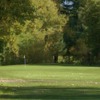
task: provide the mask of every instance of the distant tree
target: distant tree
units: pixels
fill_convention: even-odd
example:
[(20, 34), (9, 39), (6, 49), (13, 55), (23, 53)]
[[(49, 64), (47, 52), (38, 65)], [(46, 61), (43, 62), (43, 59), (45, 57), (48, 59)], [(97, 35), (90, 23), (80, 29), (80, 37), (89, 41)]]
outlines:
[(58, 61), (58, 56), (61, 55), (62, 55), (63, 50), (65, 46), (63, 39), (63, 34), (59, 33), (60, 32), (55, 32), (55, 33), (48, 35), (47, 40), (45, 46), (45, 51), (48, 51), (51, 56), (52, 59), (50, 60), (54, 63), (57, 63)]
[[(9, 30), (10, 34), (9, 35), (5, 37), (5, 39), (7, 42), (6, 49), (3, 51), (6, 51), (4, 55), (9, 55), (9, 56), (11, 55), (10, 52), (13, 52), (16, 56), (17, 57), (23, 59), (23, 56), (26, 55), (29, 64), (30, 63), (36, 62), (34, 63), (41, 62), (52, 62), (53, 58), (53, 55), (54, 57), (55, 53), (52, 52), (55, 52), (60, 51), (56, 49), (53, 49), (57, 47), (56, 46), (58, 46), (57, 42), (58, 42), (60, 47), (63, 44), (59, 42), (60, 41), (62, 37), (63, 33), (62, 33), (64, 25), (65, 25), (66, 21), (66, 19), (64, 15), (59, 14), (58, 9), (55, 2), (51, 0), (44, 0), (44, 2), (40, 0), (32, 0), (31, 3), (31, 5), (34, 9), (33, 13), (32, 11), (33, 18), (31, 17), (33, 19), (28, 19), (28, 18), (24, 20), (24, 23), (22, 23), (21, 22), (17, 20), (13, 23), (12, 23), (10, 28)], [(47, 49), (51, 48), (47, 46), (49, 48), (44, 48), (50, 43), (52, 42), (51, 46), (53, 51), (51, 52), (51, 50), (48, 51)], [(45, 40), (46, 38), (47, 35), (49, 38), (49, 40), (47, 41)], [(52, 46), (54, 45), (55, 43), (55, 46)], [(48, 55), (50, 56), (46, 57)], [(23, 22), (23, 20), (21, 21)], [(55, 34), (55, 38), (54, 36)], [(8, 51), (9, 49), (9, 52)], [(55, 50), (57, 51), (54, 51)], [(45, 57), (44, 56), (45, 54)]]
[(3, 47), (4, 43), (3, 44), (3, 39), (0, 39), (0, 53), (4, 52), (3, 51)]
[(62, 14), (66, 14), (69, 18), (67, 23), (66, 24), (64, 28), (64, 36), (63, 34), (64, 41), (66, 45), (65, 47), (66, 51), (66, 55), (64, 55), (68, 57), (67, 63), (68, 62), (70, 62), (70, 57), (72, 54), (70, 51), (70, 50), (75, 44), (77, 40), (80, 36), (81, 35), (80, 32), (81, 34), (80, 30), (81, 26), (80, 28), (81, 25), (79, 25), (78, 13), (79, 5), (80, 7), (79, 2), (78, 0), (63, 0), (61, 4), (61, 9), (62, 7), (61, 12)]
[(0, 3), (0, 36), (3, 35), (9, 35), (10, 33), (10, 28), (13, 24), (13, 23), (17, 21), (21, 23), (24, 23), (24, 21), (31, 18), (32, 16), (33, 18), (33, 12), (34, 10), (31, 4), (30, 0), (1, 0)]
[[(100, 63), (99, 61), (100, 57), (100, 51), (99, 53), (100, 49), (100, 38), (99, 40), (100, 34), (99, 35), (100, 31), (100, 26), (99, 28), (100, 24), (100, 16), (99, 18), (100, 14), (100, 2), (99, 0), (93, 1), (95, 0), (88, 0), (85, 5), (85, 6), (81, 8), (79, 14), (80, 12), (80, 19), (84, 27), (86, 39), (87, 44), (90, 49), (89, 52), (88, 57), (89, 61), (88, 61), (90, 64), (94, 62), (96, 62), (94, 63), (98, 62)], [(91, 58), (91, 62), (90, 60)]]
[[(56, 56), (57, 60), (55, 61), (53, 61), (54, 62), (56, 63), (58, 59), (59, 51), (58, 53), (59, 49), (58, 46), (61, 47), (62, 43), (60, 42), (63, 35), (62, 30), (63, 32), (63, 28), (66, 22), (66, 19), (64, 15), (59, 14), (59, 11), (57, 7), (55, 2), (51, 0), (44, 0), (45, 2), (40, 1), (42, 0), (36, 0), (38, 1), (34, 1), (33, 4), (35, 8), (36, 9), (37, 9), (35, 13), (36, 17), (35, 21), (36, 21), (36, 27), (38, 31), (38, 33), (43, 34), (44, 34), (45, 48), (45, 54), (46, 52), (45, 58), (47, 58), (46, 60), (50, 59), (49, 60), (49, 62), (52, 62), (53, 59), (54, 56), (54, 60)], [(38, 27), (37, 25), (41, 25)], [(40, 21), (40, 24), (39, 23)]]

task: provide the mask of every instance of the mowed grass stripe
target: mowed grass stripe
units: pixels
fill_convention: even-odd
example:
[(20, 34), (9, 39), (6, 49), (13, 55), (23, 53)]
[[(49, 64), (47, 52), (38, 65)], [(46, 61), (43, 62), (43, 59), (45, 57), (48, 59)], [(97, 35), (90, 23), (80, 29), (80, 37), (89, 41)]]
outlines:
[(47, 66), (35, 65), (25, 65), (27, 66), (21, 65), (17, 65), (15, 66), (1, 66), (0, 69), (0, 98), (5, 100), (6, 99), (33, 99), (41, 99), (39, 100), (48, 99), (57, 99), (64, 100), (62, 99), (69, 100), (99, 100), (100, 98), (100, 68), (98, 67), (89, 67), (65, 66), (57, 66), (52, 65)]

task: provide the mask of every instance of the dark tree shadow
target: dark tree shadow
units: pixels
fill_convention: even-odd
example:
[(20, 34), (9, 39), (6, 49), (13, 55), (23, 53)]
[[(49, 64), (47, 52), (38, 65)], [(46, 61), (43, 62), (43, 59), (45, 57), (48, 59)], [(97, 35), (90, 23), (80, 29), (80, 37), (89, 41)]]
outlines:
[(49, 98), (49, 100), (53, 99), (60, 100), (100, 100), (100, 88), (80, 88), (82, 87), (78, 88), (67, 88), (51, 87), (38, 87), (40, 86), (34, 87), (6, 87), (2, 86), (1, 85), (0, 90), (2, 93), (2, 95), (0, 95), (0, 99), (5, 99), (3, 100), (8, 99), (29, 99), (27, 100), (32, 99), (32, 100), (35, 99), (48, 100)]

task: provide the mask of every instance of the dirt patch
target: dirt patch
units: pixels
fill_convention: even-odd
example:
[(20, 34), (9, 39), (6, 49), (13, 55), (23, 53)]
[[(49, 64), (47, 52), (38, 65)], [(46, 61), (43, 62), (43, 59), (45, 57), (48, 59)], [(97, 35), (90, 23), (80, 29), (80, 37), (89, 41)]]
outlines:
[(35, 83), (37, 82), (40, 83), (38, 82), (43, 83), (54, 83), (59, 81), (57, 80), (45, 80), (37, 79), (29, 80), (17, 79), (0, 79), (0, 83), (17, 83), (30, 82), (34, 82)]
[(8, 83), (21, 82), (25, 82), (25, 80), (19, 79), (0, 79), (0, 83)]

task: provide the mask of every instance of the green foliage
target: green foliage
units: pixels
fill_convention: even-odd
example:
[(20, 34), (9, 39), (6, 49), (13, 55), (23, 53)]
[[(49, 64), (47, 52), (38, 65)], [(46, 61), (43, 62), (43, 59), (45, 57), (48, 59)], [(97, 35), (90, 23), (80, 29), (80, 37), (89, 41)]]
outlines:
[(86, 36), (86, 41), (88, 45), (89, 49), (90, 48), (89, 52), (91, 52), (91, 57), (93, 58), (92, 62), (97, 62), (99, 60), (100, 56), (99, 52), (100, 50), (100, 38), (99, 40), (100, 34), (99, 35), (100, 31), (100, 26), (99, 28), (100, 24), (100, 16), (99, 18), (100, 14), (100, 1), (97, 0), (97, 1), (90, 0), (92, 1), (87, 1), (85, 6), (84, 7), (80, 9), (80, 18), (84, 28)]
[[(68, 60), (68, 61), (66, 62), (71, 63), (70, 57), (72, 56), (76, 56), (72, 54), (74, 54), (74, 50), (78, 48), (76, 48), (77, 41), (81, 38), (82, 34), (83, 30), (82, 32), (82, 27), (78, 17), (78, 11), (80, 6), (81, 8), (81, 3), (80, 2), (82, 1), (78, 0), (69, 0), (73, 2), (73, 5), (70, 6), (72, 7), (70, 10), (69, 5), (65, 5), (63, 1), (63, 5), (61, 10), (61, 14), (63, 12), (65, 14), (69, 17), (69, 19), (65, 26), (63, 32), (64, 30), (64, 33), (63, 38), (66, 45), (65, 47), (66, 51), (66, 54), (63, 56), (67, 56)], [(66, 0), (62, 0), (64, 1)], [(78, 56), (78, 53), (77, 54)]]
[[(9, 56), (10, 58), (8, 62), (10, 63), (10, 61), (12, 62), (19, 63), (20, 60), (23, 61), (23, 56), (26, 55), (27, 61), (29, 63), (45, 62), (45, 60), (48, 60), (50, 56), (47, 58), (43, 56), (50, 55), (54, 56), (48, 51), (45, 51), (45, 47), (47, 43), (45, 45), (45, 37), (46, 35), (50, 36), (50, 38), (55, 36), (51, 36), (54, 34), (56, 37), (48, 41), (51, 42), (52, 42), (52, 46), (51, 44), (52, 49), (56, 50), (55, 52), (58, 52), (59, 50), (58, 45), (62, 45), (62, 43), (60, 42), (62, 35), (62, 29), (66, 22), (65, 16), (58, 13), (58, 9), (55, 2), (51, 0), (44, 0), (44, 2), (40, 0), (29, 0), (31, 1), (26, 0), (23, 4), (22, 1), (18, 1), (14, 0), (16, 1), (9, 1), (9, 8), (6, 4), (5, 7), (7, 6), (8, 7), (7, 12), (8, 15), (5, 15), (8, 17), (5, 19), (9, 18), (8, 20), (4, 20), (2, 19), (2, 22), (5, 21), (7, 28), (6, 27), (0, 28), (3, 30), (8, 30), (9, 35), (3, 36), (3, 38), (6, 43), (3, 54), (4, 54), (5, 59), (5, 63), (7, 64), (7, 60)], [(6, 0), (3, 2), (1, 2), (1, 4), (3, 3), (7, 4), (8, 3)], [(6, 10), (3, 8), (4, 9), (4, 13), (6, 14)], [(4, 18), (4, 17), (2, 14), (1, 17)], [(1, 35), (2, 33), (4, 31), (1, 31)], [(14, 62), (13, 59), (16, 59)], [(53, 42), (55, 45), (53, 46)], [(13, 8), (13, 10), (10, 9)], [(58, 41), (59, 43), (59, 44), (57, 43)], [(51, 62), (51, 61), (52, 60), (48, 61)], [(5, 33), (7, 33), (6, 31)], [(57, 37), (57, 41), (56, 39)], [(51, 57), (50, 59), (52, 59)], [(2, 24), (3, 26), (3, 23)], [(57, 49), (54, 49), (55, 48)]]
[(33, 16), (33, 12), (34, 10), (32, 6), (31, 7), (31, 3), (30, 0), (1, 0), (0, 3), (0, 24), (1, 22), (0, 27), (0, 36), (3, 35), (9, 35), (10, 33), (10, 29), (12, 25), (15, 21), (17, 21), (21, 23), (25, 23), (23, 22), (27, 19), (31, 19)]
[(40, 39), (35, 33), (34, 35), (30, 34), (21, 34), (21, 36), (20, 34), (18, 38), (19, 40), (18, 44), (19, 50), (19, 58), (22, 58), (22, 60), (25, 54), (26, 58), (27, 63), (42, 63), (44, 58), (44, 43), (42, 39), (41, 41), (41, 37)]
[[(75, 60), (77, 57), (80, 61), (80, 62), (84, 62), (84, 59), (86, 64), (87, 62), (91, 64), (91, 63), (99, 61), (100, 55), (99, 53), (100, 49), (100, 38), (99, 40), (100, 34), (99, 35), (100, 27), (99, 29), (100, 19), (99, 17), (100, 15), (99, 11), (100, 9), (100, 4), (99, 0), (93, 1), (95, 0), (81, 0), (83, 1), (77, 0), (68, 0), (74, 2), (72, 10), (71, 8), (70, 10), (68, 5), (63, 5), (61, 11), (61, 13), (65, 14), (70, 17), (65, 27), (64, 28), (64, 41), (66, 44), (66, 48), (65, 46), (66, 51), (67, 51), (65, 56), (68, 56), (69, 58), (68, 62), (70, 62), (70, 57), (73, 56)], [(83, 58), (83, 61), (82, 60)]]
[[(29, 63), (47, 62), (51, 63), (52, 62), (58, 62), (59, 55), (60, 56), (66, 60), (67, 57), (67, 62), (71, 63), (75, 61), (76, 59), (80, 61), (77, 62), (99, 62), (100, 55), (99, 50), (100, 52), (100, 38), (99, 40), (100, 34), (100, 27), (99, 29), (100, 23), (100, 17), (99, 19), (100, 14), (99, 12), (100, 8), (100, 4), (99, 0), (93, 1), (95, 0), (70, 0), (74, 2), (72, 9), (69, 9), (69, 7), (62, 6), (62, 9), (60, 4), (64, 1), (62, 0), (42, 0), (44, 1), (38, 0), (1, 0), (0, 3), (0, 50), (1, 54), (3, 57), (5, 64), (18, 63), (23, 63), (23, 56), (26, 55), (28, 64)], [(93, 58), (93, 60), (90, 59)]]
[(3, 51), (3, 46), (4, 44), (2, 39), (0, 39), (0, 53), (4, 52)]
[(59, 55), (63, 55), (63, 50), (65, 46), (64, 42), (63, 41), (63, 34), (59, 33), (60, 32), (55, 32), (55, 33), (47, 35), (46, 39), (45, 50), (47, 52), (49, 52), (50, 57), (48, 57), (52, 59), (52, 62), (57, 63), (58, 61), (58, 57)]

